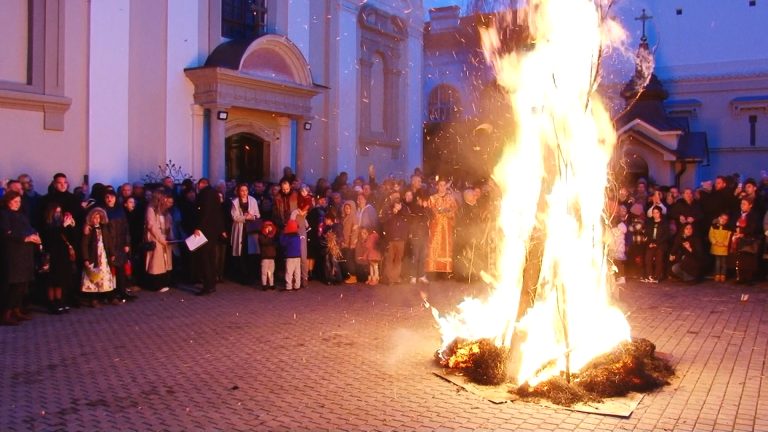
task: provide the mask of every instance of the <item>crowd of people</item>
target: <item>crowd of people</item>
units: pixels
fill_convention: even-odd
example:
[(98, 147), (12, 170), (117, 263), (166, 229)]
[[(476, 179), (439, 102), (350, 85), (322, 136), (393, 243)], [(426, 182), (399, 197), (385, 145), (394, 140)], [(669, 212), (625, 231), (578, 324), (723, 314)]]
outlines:
[(630, 187), (621, 187), (607, 199), (611, 222), (610, 255), (618, 269), (617, 282), (624, 283), (627, 277), (637, 278), (644, 283), (655, 283), (668, 278), (694, 283), (709, 275), (717, 282), (724, 282), (732, 278), (735, 282), (749, 284), (765, 277), (768, 272), (768, 254), (765, 247), (765, 239), (768, 234), (768, 176), (764, 172), (759, 182), (751, 177), (742, 182), (740, 175), (719, 176), (712, 182), (703, 182), (698, 189), (686, 188), (681, 191), (677, 188), (651, 185), (643, 178)]
[[(157, 184), (83, 185), (71, 190), (66, 174), (55, 173), (44, 195), (36, 192), (31, 176), (23, 175), (0, 186), (0, 229), (3, 237), (0, 252), (0, 303), (3, 325), (14, 325), (29, 318), (26, 306), (31, 301), (45, 304), (51, 314), (66, 313), (70, 307), (116, 305), (136, 299), (136, 288), (163, 293), (175, 286), (202, 286), (194, 291), (196, 295), (210, 295), (224, 278), (264, 290), (277, 289), (290, 292), (302, 289), (313, 279), (329, 284), (426, 284), (439, 277), (470, 281), (479, 279), (482, 271), (492, 272), (497, 255), (498, 190), (491, 182), (455, 184), (439, 177), (426, 178), (418, 168), (408, 179), (387, 178), (379, 183), (372, 165), (366, 177), (351, 178), (343, 171), (332, 182), (321, 177), (313, 187), (306, 185), (287, 167), (278, 183), (259, 181), (247, 183), (184, 180), (178, 184), (169, 176)], [(652, 284), (669, 277), (694, 282), (709, 274), (721, 282), (731, 277), (747, 284), (766, 274), (763, 253), (768, 221), (768, 174), (758, 182), (733, 176), (719, 177), (695, 190), (653, 185), (642, 179), (631, 185), (611, 188), (606, 195), (609, 255), (617, 270), (616, 283), (625, 283), (628, 276)]]
[(331, 182), (322, 178), (312, 187), (302, 183), (289, 167), (276, 184), (259, 181), (249, 183), (221, 182), (211, 185), (206, 178), (175, 183), (170, 176), (156, 184), (126, 183), (115, 187), (98, 183), (71, 189), (66, 174), (55, 173), (45, 195), (37, 193), (28, 174), (9, 181), (0, 188), (0, 227), (2, 234), (0, 282), (3, 324), (14, 325), (29, 318), (24, 305), (38, 297), (54, 315), (67, 312), (71, 307), (117, 305), (136, 299), (136, 288), (164, 293), (174, 286), (203, 285), (194, 294), (209, 295), (224, 278), (261, 289), (301, 290), (313, 279), (329, 284), (426, 284), (435, 278), (477, 279), (491, 260), (492, 233), (489, 206), (492, 202), (487, 186), (469, 186), (459, 194), (449, 181), (434, 178), (427, 182), (418, 168), (408, 180), (388, 178), (378, 183), (372, 165), (367, 176), (352, 179), (343, 171)]

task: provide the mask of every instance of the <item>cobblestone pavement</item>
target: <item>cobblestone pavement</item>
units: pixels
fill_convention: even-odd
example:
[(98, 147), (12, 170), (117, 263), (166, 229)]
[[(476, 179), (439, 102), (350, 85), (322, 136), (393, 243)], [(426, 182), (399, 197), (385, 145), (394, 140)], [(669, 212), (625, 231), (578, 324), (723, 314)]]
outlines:
[[(634, 336), (648, 338), (672, 357), (678, 373), (671, 385), (646, 396), (629, 419), (579, 413), (519, 402), (495, 405), (434, 376), (431, 357), (440, 340), (429, 313), (420, 306), (419, 288), (427, 292), (432, 303), (442, 310), (452, 308), (463, 296), (483, 289), (447, 282), (421, 286), (328, 286), (312, 283), (308, 289), (293, 293), (263, 292), (235, 284), (220, 285), (217, 294), (200, 298), (178, 289), (163, 294), (144, 292), (136, 303), (92, 309), (79, 309), (61, 317), (40, 314), (20, 327), (0, 327), (0, 429), (5, 430), (606, 430), (744, 430), (768, 430), (768, 380), (764, 380), (766, 362), (768, 285), (743, 287), (709, 282), (697, 285), (630, 283), (622, 295), (622, 307), (628, 314)], [(751, 295), (746, 303), (739, 300), (743, 291)]]

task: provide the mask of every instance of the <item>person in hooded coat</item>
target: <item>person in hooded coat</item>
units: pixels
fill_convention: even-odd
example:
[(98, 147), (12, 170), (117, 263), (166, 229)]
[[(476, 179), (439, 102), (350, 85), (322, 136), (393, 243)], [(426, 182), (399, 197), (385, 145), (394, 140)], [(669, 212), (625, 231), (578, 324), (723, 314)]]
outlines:
[(340, 244), (343, 257), (343, 265), (342, 272), (345, 278), (345, 283), (353, 284), (358, 282), (357, 273), (357, 268), (355, 258), (355, 249), (357, 245), (359, 234), (356, 214), (357, 210), (355, 201), (348, 200), (343, 203), (341, 210), (341, 230), (342, 232)]
[(111, 267), (115, 261), (114, 245), (112, 241), (113, 237), (110, 231), (109, 220), (105, 211), (99, 207), (93, 207), (86, 216), (86, 224), (82, 241), (83, 272), (81, 290), (84, 295), (89, 300), (91, 307), (97, 307), (100, 301), (117, 303), (114, 293), (116, 282)]

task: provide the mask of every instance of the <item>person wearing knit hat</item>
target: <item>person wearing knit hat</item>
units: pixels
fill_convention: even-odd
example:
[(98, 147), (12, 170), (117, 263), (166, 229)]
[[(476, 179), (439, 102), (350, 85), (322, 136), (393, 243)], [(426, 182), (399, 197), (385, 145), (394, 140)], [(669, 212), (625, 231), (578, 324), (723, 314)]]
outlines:
[(264, 223), (258, 237), (261, 255), (261, 285), (262, 290), (270, 289), (274, 289), (275, 285), (274, 279), (275, 261), (277, 254), (276, 235), (277, 229), (272, 221), (267, 220)]
[(286, 284), (285, 290), (289, 291), (301, 289), (301, 244), (298, 231), (298, 224), (295, 219), (287, 220), (284, 230), (280, 237), (280, 244), (285, 260), (286, 274), (285, 272)]
[(86, 216), (86, 225), (82, 242), (83, 259), (84, 265), (81, 288), (82, 292), (88, 297), (91, 307), (97, 307), (100, 300), (110, 301), (114, 299), (113, 294), (115, 287), (115, 280), (109, 265), (114, 262), (115, 258), (112, 236), (107, 225), (109, 221), (105, 210), (95, 206)]

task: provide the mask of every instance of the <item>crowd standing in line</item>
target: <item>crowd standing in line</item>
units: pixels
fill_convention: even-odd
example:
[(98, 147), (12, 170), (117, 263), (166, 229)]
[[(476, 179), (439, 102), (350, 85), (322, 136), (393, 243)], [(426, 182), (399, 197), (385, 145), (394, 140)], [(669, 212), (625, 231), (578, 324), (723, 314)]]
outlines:
[(763, 171), (760, 181), (750, 178), (742, 181), (739, 175), (719, 176), (712, 182), (706, 181), (697, 189), (686, 188), (680, 193), (678, 188), (653, 185), (641, 178), (634, 185), (618, 187), (617, 193), (609, 193), (608, 207), (611, 218), (611, 256), (618, 269), (617, 282), (624, 283), (627, 277), (636, 278), (643, 282), (652, 284), (668, 278), (695, 284), (710, 275), (716, 283), (732, 279), (737, 283), (750, 284), (765, 278), (768, 273), (768, 253), (765, 242), (768, 231), (768, 216), (766, 212), (768, 201), (768, 175)]
[[(137, 299), (135, 287), (163, 293), (175, 286), (199, 286), (196, 295), (210, 295), (224, 278), (260, 289), (301, 290), (313, 279), (331, 284), (427, 284), (436, 279), (479, 280), (481, 271), (493, 272), (498, 252), (495, 218), (499, 203), (498, 190), (491, 181), (457, 185), (440, 177), (425, 178), (418, 168), (407, 180), (390, 176), (379, 183), (372, 165), (366, 178), (339, 173), (332, 182), (322, 178), (311, 188), (287, 167), (277, 184), (260, 181), (242, 183), (184, 179), (179, 185), (169, 176), (157, 184), (83, 185), (71, 190), (66, 174), (55, 173), (45, 195), (36, 192), (32, 179), (25, 174), (0, 186), (0, 235), (0, 303), (2, 324), (15, 325), (29, 318), (26, 307), (32, 301), (45, 304), (51, 314), (66, 313), (71, 307), (117, 305)], [(616, 283), (623, 284), (629, 276), (651, 284), (670, 277), (693, 283), (710, 274), (720, 283), (731, 277), (740, 283), (752, 283), (766, 274), (765, 235), (767, 231), (768, 175), (763, 175), (760, 182), (732, 175), (703, 183), (698, 190), (653, 185), (644, 180), (609, 188), (607, 195), (609, 255), (617, 270)], [(207, 240), (192, 252), (183, 242), (190, 237)]]

